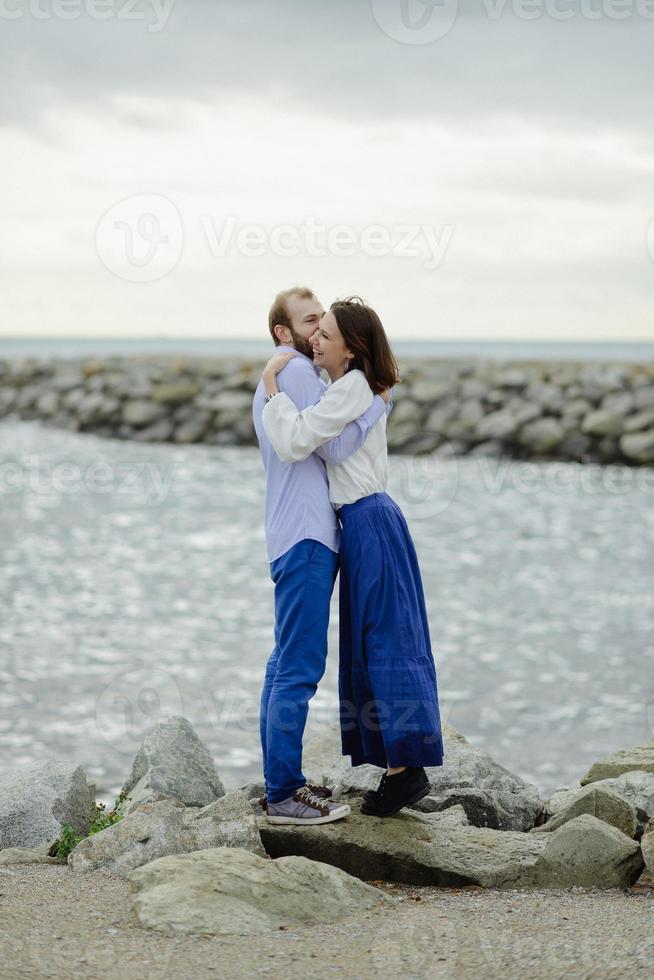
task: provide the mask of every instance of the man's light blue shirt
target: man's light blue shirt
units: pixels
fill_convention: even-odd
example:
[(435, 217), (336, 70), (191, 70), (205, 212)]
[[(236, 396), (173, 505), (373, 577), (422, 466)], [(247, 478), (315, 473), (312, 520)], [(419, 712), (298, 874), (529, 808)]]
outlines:
[[(265, 389), (261, 378), (253, 398), (253, 419), (266, 475), (265, 510), (265, 529), (268, 561), (272, 562), (300, 541), (309, 538), (321, 542), (337, 554), (340, 546), (340, 527), (335, 511), (329, 500), (329, 484), (325, 463), (339, 463), (361, 447), (372, 427), (384, 413), (391, 411), (392, 401), (387, 405), (380, 395), (375, 395), (371, 406), (357, 419), (349, 423), (338, 436), (319, 447), (305, 460), (291, 463), (282, 462), (270, 444), (262, 423)], [(327, 386), (320, 376), (320, 370), (309, 357), (298, 351), (277, 376), (277, 387), (288, 395), (300, 411), (318, 402)], [(292, 346), (282, 344), (275, 348), (275, 352), (295, 350)]]

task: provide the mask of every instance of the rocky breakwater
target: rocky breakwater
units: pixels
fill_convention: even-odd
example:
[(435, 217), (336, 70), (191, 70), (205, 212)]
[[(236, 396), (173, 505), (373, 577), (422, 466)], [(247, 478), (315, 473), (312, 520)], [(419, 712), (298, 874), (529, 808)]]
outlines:
[[(390, 451), (414, 454), (510, 456), (521, 459), (554, 459), (634, 465), (654, 464), (654, 365), (571, 362), (506, 362), (475, 360), (414, 360), (401, 362), (402, 383), (396, 387), (387, 431)], [(217, 358), (152, 356), (61, 360), (17, 359), (0, 361), (0, 418), (40, 419), (45, 424), (65, 429), (142, 442), (203, 443), (215, 445), (257, 445), (251, 415), (252, 396), (260, 376), (262, 362)]]
[(263, 784), (249, 784), (226, 793), (210, 753), (184, 717), (174, 715), (159, 722), (141, 744), (114, 809), (98, 825), (94, 785), (88, 783), (81, 767), (65, 760), (47, 759), (6, 772), (0, 778), (0, 876), (18, 875), (17, 864), (64, 862), (73, 876), (106, 872), (128, 880), (134, 913), (142, 926), (165, 933), (252, 934), (343, 919), (396, 901), (375, 885), (381, 881), (449, 887), (472, 885), (495, 889), (572, 888), (654, 888), (654, 741), (628, 749), (596, 763), (576, 786), (560, 788), (548, 802), (540, 799), (537, 788), (510, 772), (449, 725), (444, 725), (444, 765), (428, 769), (430, 794), (391, 818), (365, 817), (360, 808), (362, 794), (377, 784), (381, 770), (369, 765), (354, 767), (341, 754), (338, 728), (330, 729), (307, 745), (302, 765), (308, 780), (328, 783), (335, 798), (348, 799), (352, 812), (342, 820), (322, 826), (271, 825), (262, 810)]

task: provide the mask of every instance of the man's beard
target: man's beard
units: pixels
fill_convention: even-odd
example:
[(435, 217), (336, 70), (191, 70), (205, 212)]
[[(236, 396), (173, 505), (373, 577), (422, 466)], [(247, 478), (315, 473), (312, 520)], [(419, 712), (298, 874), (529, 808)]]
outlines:
[(297, 334), (291, 326), (290, 330), (292, 338), (293, 344), (298, 351), (313, 359), (313, 350), (310, 342)]

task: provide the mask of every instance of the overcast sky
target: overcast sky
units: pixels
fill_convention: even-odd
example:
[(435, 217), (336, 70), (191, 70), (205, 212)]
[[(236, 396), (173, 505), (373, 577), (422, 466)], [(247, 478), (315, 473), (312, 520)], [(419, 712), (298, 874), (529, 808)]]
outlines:
[(0, 335), (267, 337), (266, 311), (276, 290), (300, 282), (312, 287), (326, 306), (336, 297), (357, 292), (379, 311), (392, 338), (652, 339), (654, 332), (654, 163), (653, 100), (654, 0), (441, 0), (65, 0), (0, 0), (0, 173)]

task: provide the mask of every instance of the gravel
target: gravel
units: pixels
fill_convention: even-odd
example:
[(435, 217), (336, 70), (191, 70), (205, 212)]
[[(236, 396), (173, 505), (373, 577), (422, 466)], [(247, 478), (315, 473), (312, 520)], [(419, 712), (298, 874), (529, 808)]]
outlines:
[(76, 874), (68, 866), (27, 865), (0, 869), (0, 978), (10, 980), (25, 978), (103, 978), (109, 976), (171, 980), (258, 977), (453, 978), (593, 978), (650, 978), (654, 961), (654, 890), (636, 887), (623, 891), (572, 888), (568, 890), (502, 891), (471, 886), (466, 888), (418, 887), (371, 882), (399, 899), (397, 907), (364, 913), (334, 925), (283, 930), (264, 937), (166, 936), (141, 928), (132, 910), (128, 882), (104, 871)]

